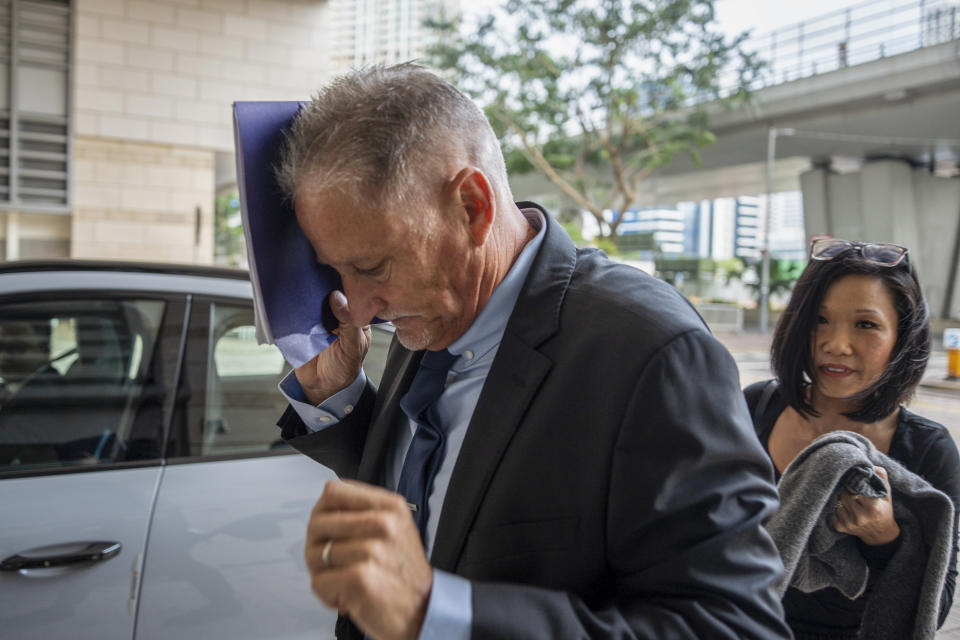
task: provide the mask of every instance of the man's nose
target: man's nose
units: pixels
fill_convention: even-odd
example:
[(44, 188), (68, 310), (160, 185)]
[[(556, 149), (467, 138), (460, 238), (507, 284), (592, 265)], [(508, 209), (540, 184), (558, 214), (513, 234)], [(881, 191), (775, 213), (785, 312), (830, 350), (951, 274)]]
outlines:
[(384, 311), (386, 304), (375, 288), (364, 283), (358, 278), (351, 278), (343, 277), (343, 283), (344, 293), (347, 298), (352, 322), (359, 327), (370, 324), (375, 316)]

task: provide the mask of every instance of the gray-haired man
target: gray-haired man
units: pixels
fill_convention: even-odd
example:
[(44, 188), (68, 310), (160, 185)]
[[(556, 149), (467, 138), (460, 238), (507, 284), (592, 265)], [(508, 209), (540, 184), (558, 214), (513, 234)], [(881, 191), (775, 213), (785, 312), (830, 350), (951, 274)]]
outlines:
[[(757, 443), (740, 391), (736, 366), (686, 301), (671, 287), (595, 251), (577, 250), (562, 229), (536, 204), (514, 204), (497, 139), (481, 112), (454, 87), (415, 65), (366, 69), (335, 80), (297, 117), (280, 174), (319, 261), (333, 266), (342, 275), (344, 292), (330, 296), (341, 338), (284, 383), (293, 405), (280, 421), (285, 440), (355, 482), (329, 484), (316, 505), (308, 528), (306, 556), (315, 594), (341, 612), (338, 636), (380, 638), (789, 637), (771, 584), (782, 569), (776, 550), (760, 524), (778, 505), (769, 462)], [(394, 322), (396, 333), (379, 391), (367, 383), (360, 369), (374, 316)], [(406, 413), (430, 359), (446, 351), (452, 354), (441, 368), (441, 396), (421, 414)]]

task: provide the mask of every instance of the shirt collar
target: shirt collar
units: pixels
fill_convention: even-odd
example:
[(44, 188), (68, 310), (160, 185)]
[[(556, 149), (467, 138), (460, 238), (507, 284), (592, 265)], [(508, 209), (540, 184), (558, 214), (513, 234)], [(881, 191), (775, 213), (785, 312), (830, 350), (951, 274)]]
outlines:
[(480, 362), (498, 346), (527, 276), (545, 236), (546, 223), (541, 212), (534, 208), (521, 210), (528, 222), (538, 233), (527, 243), (505, 277), (497, 286), (483, 308), (465, 333), (448, 347), (449, 352), (460, 356), (451, 368), (454, 372), (463, 371)]

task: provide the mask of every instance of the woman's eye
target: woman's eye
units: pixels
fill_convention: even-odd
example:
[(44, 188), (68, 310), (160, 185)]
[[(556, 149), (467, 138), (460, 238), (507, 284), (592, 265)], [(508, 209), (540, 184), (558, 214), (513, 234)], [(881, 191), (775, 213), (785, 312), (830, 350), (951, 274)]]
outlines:
[(827, 323), (827, 319), (823, 316), (822, 315), (818, 315), (817, 320), (817, 324), (825, 324)]
[(858, 321), (857, 326), (859, 328), (868, 329), (872, 329), (877, 328), (877, 324), (871, 321), (862, 320), (864, 321)]

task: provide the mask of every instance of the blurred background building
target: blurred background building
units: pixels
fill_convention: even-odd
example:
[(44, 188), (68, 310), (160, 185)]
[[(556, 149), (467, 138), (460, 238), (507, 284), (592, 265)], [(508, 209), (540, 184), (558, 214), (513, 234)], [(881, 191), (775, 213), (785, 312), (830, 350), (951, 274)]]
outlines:
[(428, 41), (420, 25), (427, 14), (457, 9), (455, 0), (0, 0), (0, 260), (45, 257), (108, 258), (210, 263), (214, 261), (214, 214), (218, 193), (229, 211), (235, 182), (231, 103), (237, 100), (303, 100), (333, 74), (362, 63), (403, 61), (421, 56)]

